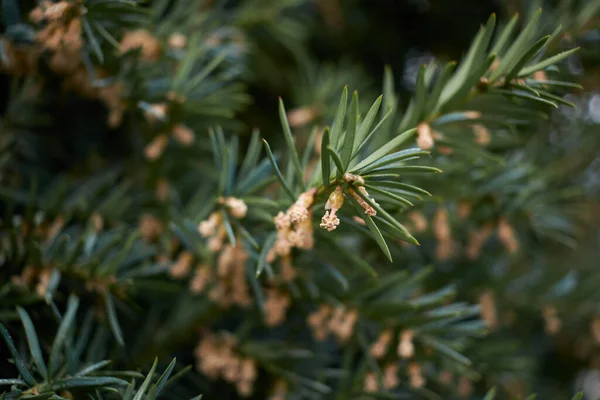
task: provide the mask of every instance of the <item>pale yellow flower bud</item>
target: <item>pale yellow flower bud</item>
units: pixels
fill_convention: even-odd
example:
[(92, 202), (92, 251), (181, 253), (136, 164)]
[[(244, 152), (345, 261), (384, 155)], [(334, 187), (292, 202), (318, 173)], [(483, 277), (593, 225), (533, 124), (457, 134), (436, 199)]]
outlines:
[(168, 141), (168, 137), (164, 134), (160, 134), (153, 139), (145, 148), (144, 152), (147, 159), (151, 161), (154, 161), (161, 157), (167, 145)]
[(178, 124), (173, 127), (172, 134), (175, 139), (181, 144), (185, 146), (188, 146), (192, 144), (195, 138), (194, 133), (191, 129), (186, 126), (182, 124)]
[(182, 49), (186, 46), (187, 42), (187, 38), (184, 34), (180, 33), (174, 33), (169, 36), (169, 37), (168, 41), (169, 45), (172, 49)]
[(406, 359), (411, 358), (414, 354), (414, 346), (413, 342), (414, 332), (411, 330), (405, 330), (400, 333), (399, 338), (399, 343), (397, 349), (397, 353), (400, 358)]
[(421, 149), (426, 150), (433, 148), (435, 142), (431, 132), (431, 128), (429, 124), (425, 122), (421, 122), (417, 127), (417, 144)]

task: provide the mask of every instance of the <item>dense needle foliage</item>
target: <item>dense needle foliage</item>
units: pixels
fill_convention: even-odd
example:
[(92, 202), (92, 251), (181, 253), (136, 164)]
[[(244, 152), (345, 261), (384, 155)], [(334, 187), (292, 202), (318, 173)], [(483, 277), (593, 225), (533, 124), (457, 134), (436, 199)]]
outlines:
[[(355, 0), (52, 0), (32, 1), (2, 0), (0, 163), (0, 399), (326, 399), (515, 399), (535, 393), (542, 399), (600, 398), (600, 272), (597, 267), (598, 228), (600, 95), (597, 89), (600, 1), (500, 2), (494, 10), (471, 1), (366, 2)], [(415, 10), (423, 34), (396, 25), (395, 16)], [(462, 23), (476, 14), (488, 19), (464, 24), (464, 37), (452, 15), (460, 5)]]

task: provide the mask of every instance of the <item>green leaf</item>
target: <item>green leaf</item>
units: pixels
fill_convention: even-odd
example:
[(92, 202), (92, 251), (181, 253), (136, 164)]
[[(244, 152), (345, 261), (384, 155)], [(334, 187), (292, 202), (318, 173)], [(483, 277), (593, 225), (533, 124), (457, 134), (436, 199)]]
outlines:
[(221, 210), (222, 219), (229, 241), (232, 246), (236, 246), (236, 238), (235, 233), (232, 226), (229, 215), (225, 210)]
[(380, 159), (407, 141), (415, 136), (416, 132), (416, 128), (413, 128), (399, 135), (381, 147), (366, 158), (356, 166), (352, 168), (352, 171), (356, 171), (360, 170), (365, 167)]
[(369, 132), (367, 136), (360, 145), (359, 145), (355, 154), (353, 154), (352, 159), (353, 159), (357, 156), (359, 151), (364, 147), (379, 130), (382, 126), (384, 126), (389, 117), (393, 114), (395, 110), (394, 109), (390, 109), (383, 117), (375, 127)]
[(372, 199), (368, 196), (363, 195), (360, 191), (356, 191), (357, 194), (377, 211), (379, 217), (384, 219), (397, 229), (397, 230), (403, 234), (399, 236), (401, 239), (414, 244), (419, 245), (419, 243), (410, 233), (403, 225), (394, 218), (378, 204)]
[(409, 206), (413, 206), (414, 204), (408, 200), (391, 192), (375, 187), (371, 185), (365, 185), (366, 188), (373, 191), (381, 194)]
[(373, 170), (408, 159), (417, 158), (422, 155), (428, 155), (430, 151), (422, 150), (419, 148), (410, 148), (404, 150), (393, 153), (383, 157), (360, 171), (366, 173)]
[(429, 95), (425, 106), (424, 107), (425, 116), (426, 118), (428, 113), (435, 109), (443, 89), (444, 88), (456, 66), (456, 62), (448, 62), (441, 71), (436, 79), (435, 83)]
[(342, 147), (342, 151), (341, 158), (345, 170), (347, 168), (351, 160), (356, 134), (356, 128), (358, 120), (358, 107), (359, 103), (358, 92), (355, 91), (351, 103), (350, 108), (350, 112), (348, 118), (348, 122), (344, 142)]
[(122, 331), (120, 325), (118, 321), (117, 315), (113, 299), (111, 293), (107, 291), (105, 294), (105, 305), (107, 313), (109, 324), (112, 332), (119, 345), (124, 346), (124, 341)]
[(493, 82), (510, 70), (516, 64), (518, 56), (526, 51), (525, 48), (531, 40), (531, 37), (537, 29), (538, 25), (537, 23), (541, 14), (541, 8), (533, 16), (521, 32), (514, 41), (506, 53), (502, 56), (501, 61), (497, 68), (490, 74), (490, 81)]
[(583, 392), (579, 392), (573, 396), (572, 400), (582, 400), (584, 395), (584, 393)]
[(383, 96), (379, 96), (373, 104), (367, 113), (364, 119), (360, 125), (356, 134), (353, 146), (352, 159), (360, 149), (363, 142), (367, 136), (372, 125), (378, 113), (382, 100)]
[(97, 39), (92, 31), (91, 27), (87, 18), (82, 18), (83, 26), (86, 35), (89, 43), (92, 49), (96, 55), (101, 64), (104, 63), (104, 56), (100, 46)]
[(133, 399), (134, 400), (142, 400), (144, 395), (150, 384), (158, 363), (158, 359), (155, 359), (155, 360), (148, 374)]
[(176, 358), (174, 358), (160, 377), (157, 382), (156, 387), (156, 396), (159, 396), (166, 383), (170, 376), (175, 366), (176, 362)]
[(90, 365), (82, 369), (75, 374), (75, 377), (81, 377), (87, 375), (100, 369), (108, 365), (113, 361), (110, 360), (102, 360), (104, 361), (97, 362)]
[(582, 85), (576, 83), (560, 81), (552, 80), (540, 81), (532, 79), (527, 79), (525, 84), (536, 87), (541, 86), (552, 86), (568, 88), (579, 89), (583, 89)]
[(523, 99), (551, 106), (555, 108), (559, 108), (554, 102), (523, 92), (506, 90), (502, 89), (491, 88), (489, 91), (490, 94), (494, 94), (501, 95), (509, 97), (514, 97)]
[(239, 173), (240, 180), (244, 180), (249, 174), (257, 163), (259, 159), (260, 155), (260, 133), (258, 129), (254, 129), (252, 132), (249, 144), (244, 159), (240, 168)]
[(342, 93), (332, 129), (331, 134), (330, 140), (333, 147), (337, 148), (342, 135), (343, 129), (343, 124), (345, 119), (345, 115), (347, 106), (348, 88), (349, 87), (345, 86)]
[(371, 217), (365, 214), (363, 209), (352, 196), (348, 196), (352, 203), (358, 215), (365, 221), (366, 225), (371, 233), (373, 237), (383, 252), (390, 262), (392, 262), (392, 256), (383, 236)]
[(294, 196), (293, 192), (285, 180), (279, 168), (278, 167), (269, 145), (265, 139), (263, 139), (263, 143), (267, 152), (267, 154), (272, 166), (275, 171), (278, 178), (284, 190), (289, 197), (292, 201), (296, 201), (296, 196)]
[(295, 144), (295, 143), (287, 117), (285, 107), (282, 99), (279, 97), (279, 114), (280, 120), (284, 133), (284, 137), (290, 153), (292, 162), (296, 173), (296, 177), (300, 186), (305, 189), (303, 177), (304, 173), (300, 163), (300, 161)]
[(341, 158), (337, 152), (330, 146), (329, 145), (327, 149), (337, 168), (338, 172), (338, 176), (342, 176), (345, 171), (343, 165)]
[(24, 381), (31, 386), (37, 385), (35, 380), (27, 368), (20, 356), (8, 331), (3, 324), (0, 323), (0, 334), (3, 338), (11, 354), (15, 364)]
[(327, 188), (329, 186), (331, 170), (330, 157), (328, 150), (329, 145), (330, 141), (330, 132), (328, 127), (326, 127), (323, 134), (321, 146), (321, 168), (323, 184), (324, 188)]
[(182, 86), (180, 88), (184, 95), (192, 92), (203, 81), (226, 59), (227, 55), (225, 51), (223, 51), (215, 57), (198, 73), (194, 76), (186, 79), (182, 82)]
[(574, 104), (575, 103), (570, 102), (559, 96), (553, 94), (549, 92), (541, 90), (538, 90), (538, 93), (541, 97), (553, 102), (565, 105), (574, 108), (578, 107)]
[(578, 47), (573, 49), (562, 52), (546, 59), (538, 63), (522, 69), (517, 76), (520, 77), (528, 76), (536, 72), (542, 70), (549, 66), (553, 65), (559, 62), (578, 51), (580, 48)]
[(401, 190), (406, 191), (412, 192), (416, 194), (421, 194), (427, 196), (431, 196), (431, 193), (425, 190), (415, 186), (409, 184), (393, 181), (370, 181), (370, 186), (384, 187), (388, 187)]
[(0, 379), (0, 386), (13, 385), (26, 385), (25, 381), (24, 381), (20, 379)]
[(444, 354), (454, 360), (458, 362), (467, 366), (470, 366), (472, 363), (469, 359), (458, 352), (449, 346), (445, 343), (431, 336), (420, 337), (421, 341), (422, 340), (428, 345)]
[(384, 171), (398, 174), (415, 173), (442, 173), (442, 171), (436, 167), (416, 165), (393, 165), (371, 171), (376, 172)]
[(27, 312), (21, 307), (17, 307), (17, 312), (18, 312), (25, 330), (26, 335), (30, 352), (40, 374), (45, 377), (48, 378), (47, 370), (45, 362), (43, 358), (42, 353), (37, 334), (31, 319)]
[(64, 344), (66, 340), (68, 332), (73, 326), (79, 303), (79, 299), (73, 295), (71, 295), (68, 301), (67, 310), (64, 315), (60, 324), (54, 341), (52, 347), (49, 362), (49, 375), (53, 376), (58, 369)]
[(505, 78), (505, 82), (508, 83), (519, 74), (523, 67), (539, 53), (548, 42), (551, 36), (545, 36), (539, 40), (521, 57), (510, 71), (506, 74)]
[(456, 93), (462, 89), (472, 71), (479, 68), (485, 56), (485, 51), (488, 46), (495, 27), (496, 19), (495, 14), (492, 14), (488, 20), (486, 26), (481, 28), (475, 38), (467, 54), (452, 77), (445, 86), (440, 96), (439, 102), (441, 106), (454, 97)]
[(506, 47), (513, 32), (519, 17), (517, 12), (511, 19), (503, 29), (497, 40), (495, 42), (490, 53), (493, 54), (502, 55)]
[(416, 89), (415, 94), (399, 126), (398, 130), (402, 131), (410, 126), (414, 126), (420, 119), (425, 104), (427, 88), (425, 80), (425, 76), (427, 65), (423, 64), (419, 69), (416, 82)]
[(485, 396), (483, 400), (494, 400), (496, 395), (496, 389), (494, 388), (492, 388)]
[(51, 385), (52, 390), (56, 391), (60, 390), (64, 390), (76, 388), (89, 388), (109, 386), (123, 386), (128, 385), (128, 382), (118, 378), (112, 377), (82, 377), (78, 378), (72, 378), (55, 381)]
[(268, 236), (263, 245), (263, 247), (259, 256), (259, 260), (258, 265), (256, 271), (256, 277), (260, 276), (265, 267), (267, 263), (266, 259), (268, 251), (272, 248), (277, 236), (275, 232)]

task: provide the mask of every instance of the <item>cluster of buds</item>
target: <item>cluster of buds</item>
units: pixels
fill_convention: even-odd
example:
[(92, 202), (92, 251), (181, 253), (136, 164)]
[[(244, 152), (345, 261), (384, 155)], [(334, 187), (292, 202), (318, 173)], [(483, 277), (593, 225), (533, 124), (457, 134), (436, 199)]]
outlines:
[(340, 222), (340, 221), (336, 214), (343, 205), (344, 201), (344, 196), (343, 191), (341, 185), (337, 185), (334, 191), (330, 195), (325, 205), (325, 213), (321, 220), (320, 227), (330, 232), (336, 229)]
[(413, 211), (408, 214), (409, 219), (412, 224), (413, 230), (418, 233), (423, 232), (427, 229), (428, 225), (428, 222), (426, 218), (421, 212), (417, 211)]
[(284, 282), (291, 282), (296, 278), (297, 274), (296, 270), (292, 263), (292, 257), (290, 253), (281, 257), (281, 262), (280, 275)]
[(43, 49), (51, 52), (49, 63), (50, 68), (55, 72), (67, 75), (64, 84), (65, 89), (75, 89), (82, 95), (92, 98), (97, 97), (105, 104), (109, 111), (107, 124), (112, 127), (120, 125), (125, 109), (125, 105), (121, 97), (123, 88), (122, 84), (118, 83), (100, 88), (96, 88), (91, 85), (88, 73), (81, 61), (80, 51), (83, 46), (81, 12), (80, 6), (75, 2), (66, 0), (55, 2), (45, 0), (32, 10), (29, 16), (31, 21), (37, 24), (44, 23), (44, 27), (36, 34), (36, 40)]
[(392, 389), (398, 387), (400, 383), (398, 376), (398, 363), (394, 362), (391, 362), (384, 366), (383, 371), (383, 384), (385, 389)]
[[(266, 259), (269, 263), (274, 262), (279, 256), (284, 260), (290, 255), (293, 248), (306, 249), (310, 249), (314, 246), (313, 230), (311, 222), (312, 213), (310, 208), (314, 200), (316, 189), (312, 189), (300, 195), (295, 203), (291, 205), (285, 213), (281, 212), (274, 218), (274, 222), (277, 232), (277, 237), (273, 246), (268, 252)], [(291, 267), (291, 263), (287, 267)]]
[(31, 21), (37, 24), (45, 23), (44, 27), (36, 34), (36, 40), (44, 49), (53, 52), (49, 64), (55, 72), (64, 74), (71, 73), (80, 66), (81, 62), (79, 53), (83, 45), (82, 36), (82, 25), (79, 6), (74, 2), (66, 1), (53, 2), (47, 0), (42, 2), (35, 8), (31, 12), (29, 16)]
[(378, 383), (377, 377), (374, 372), (370, 372), (366, 374), (365, 375), (363, 383), (363, 390), (368, 393), (370, 392), (374, 392), (378, 391), (379, 384)]
[(334, 335), (341, 343), (346, 343), (353, 333), (355, 325), (358, 319), (358, 312), (355, 310), (351, 310), (340, 307), (333, 309), (328, 305), (321, 305), (318, 310), (312, 313), (308, 317), (308, 324), (312, 327), (314, 337), (318, 340), (325, 340), (330, 333)]
[(453, 242), (448, 217), (448, 213), (446, 209), (441, 206), (437, 211), (434, 217), (433, 228), (434, 235), (438, 241), (438, 245), (436, 249), (436, 255), (439, 260), (447, 260), (452, 256), (453, 250)]
[[(369, 198), (376, 204), (377, 204), (374, 200), (369, 194), (364, 186), (365, 183), (364, 178), (358, 175), (354, 175), (349, 173), (345, 173), (343, 177), (344, 181), (356, 187), (359, 192), (365, 197)], [(365, 214), (372, 217), (377, 214), (376, 210), (357, 193), (353, 188), (348, 188), (349, 192), (361, 207), (365, 210)]]
[[(64, 226), (66, 221), (62, 215), (57, 215), (52, 221), (48, 222), (44, 221), (40, 221), (35, 227), (34, 231), (35, 235), (40, 237), (43, 241), (48, 242), (53, 241), (60, 232)], [(25, 223), (21, 227), (22, 232), (23, 236), (27, 234), (28, 229)]]
[(492, 224), (486, 224), (480, 229), (470, 232), (469, 236), (469, 240), (467, 245), (466, 252), (467, 257), (472, 260), (476, 259), (480, 256), (481, 250), (483, 246), (491, 234), (492, 232)]
[[(122, 98), (122, 94), (124, 87), (121, 82), (116, 82), (114, 84), (97, 89), (97, 96), (104, 104), (108, 110), (107, 124), (111, 127), (116, 127), (120, 125), (123, 119), (123, 116), (126, 110), (126, 104)], [(82, 78), (83, 79), (88, 80), (87, 75)], [(82, 84), (78, 86), (83, 88), (83, 81)], [(157, 153), (157, 149), (152, 150)], [(151, 153), (152, 151), (146, 150)]]
[(545, 330), (547, 334), (552, 335), (556, 334), (560, 329), (562, 324), (560, 319), (557, 314), (557, 310), (552, 306), (546, 306), (543, 310), (543, 315), (545, 322)]
[(252, 300), (246, 278), (246, 262), (249, 256), (240, 241), (237, 241), (236, 246), (229, 244), (221, 251), (217, 260), (217, 275), (215, 284), (208, 293), (210, 299), (222, 307), (227, 308), (235, 304), (244, 307), (251, 305)]
[(230, 383), (235, 384), (237, 390), (240, 396), (247, 397), (251, 395), (253, 391), (254, 382), (257, 376), (257, 368), (255, 360), (242, 357), (235, 352), (236, 340), (230, 336), (217, 336), (210, 334), (206, 334), (202, 339), (194, 350), (194, 354), (196, 359), (196, 367), (205, 375), (210, 378), (215, 379), (221, 378)]
[[(398, 364), (392, 361), (383, 367), (383, 387), (388, 390), (393, 389), (399, 386), (400, 382), (398, 376)], [(372, 372), (370, 372), (365, 375), (363, 383), (363, 390), (366, 392), (374, 392), (378, 391), (379, 384), (378, 383), (377, 376)]]
[(218, 199), (218, 203), (224, 205), (228, 211), (230, 215), (237, 219), (241, 219), (245, 217), (247, 213), (248, 208), (244, 201), (240, 199), (233, 197), (227, 197), (225, 198), (221, 197)]
[[(150, 161), (154, 161), (160, 158), (163, 154), (167, 146), (169, 138), (168, 134), (160, 133), (153, 138), (146, 146), (144, 150), (145, 157)], [(170, 136), (183, 146), (189, 146), (195, 141), (195, 133), (188, 127), (182, 124), (175, 124), (172, 128)]]
[(39, 297), (44, 297), (47, 291), (53, 269), (49, 268), (41, 268), (32, 266), (28, 266), (21, 271), (21, 275), (13, 275), (11, 278), (12, 283), (19, 286), (28, 287), (34, 287), (34, 290)]
[[(123, 286), (116, 286), (117, 280), (116, 275), (109, 275), (107, 276), (99, 276), (89, 277), (86, 279), (85, 286), (86, 290), (92, 293), (100, 294), (101, 295), (105, 295), (109, 290), (119, 297), (125, 297), (126, 295), (125, 290)], [(103, 310), (103, 308), (101, 308), (97, 311)]]
[(179, 255), (177, 259), (170, 267), (169, 272), (172, 277), (180, 279), (186, 277), (189, 273), (191, 269), (192, 264), (194, 257), (192, 253), (188, 251), (182, 251)]
[(285, 292), (281, 290), (272, 288), (266, 290), (265, 313), (265, 324), (270, 327), (276, 326), (284, 322), (287, 310), (291, 302), (290, 296)]
[(0, 38), (0, 45), (2, 45), (5, 54), (2, 60), (0, 60), (0, 71), (6, 72), (12, 75), (21, 76), (28, 76), (34, 74), (37, 69), (38, 61), (43, 50), (36, 46), (24, 45), (22, 44), (16, 45), (6, 38)]
[(408, 366), (408, 373), (410, 385), (414, 388), (420, 388), (425, 385), (426, 381), (422, 374), (421, 366), (415, 362), (411, 362)]
[(497, 315), (496, 304), (494, 296), (492, 290), (486, 290), (479, 296), (479, 301), (481, 312), (481, 316), (489, 330), (493, 330), (497, 327), (498, 321)]
[(147, 30), (127, 31), (120, 42), (120, 47), (121, 53), (126, 53), (133, 50), (140, 49), (140, 56), (143, 61), (157, 61), (161, 54), (161, 49), (160, 42)]
[(472, 128), (475, 135), (475, 141), (478, 145), (483, 146), (487, 146), (491, 141), (491, 136), (490, 132), (486, 126), (482, 124), (473, 124)]
[[(198, 227), (198, 230), (201, 236), (208, 239), (208, 248), (212, 251), (216, 252), (222, 248), (224, 239), (228, 235), (223, 221), (223, 217), (220, 211), (216, 211), (211, 213), (207, 220), (201, 221)], [(219, 198), (219, 203), (224, 205), (230, 215), (235, 218), (240, 219), (245, 217), (247, 213), (247, 206), (243, 201), (243, 200), (232, 197), (228, 197), (226, 198)]]
[(150, 214), (143, 214), (140, 219), (139, 224), (139, 229), (142, 239), (148, 242), (152, 242), (156, 240), (160, 235), (163, 231), (163, 225), (161, 221), (156, 217)]
[(208, 220), (201, 221), (198, 227), (198, 230), (201, 236), (208, 239), (208, 248), (214, 252), (218, 251), (223, 247), (223, 242), (227, 234), (226, 228), (223, 223), (222, 215), (218, 210), (209, 215)]
[(212, 271), (208, 265), (201, 264), (196, 267), (193, 277), (190, 281), (190, 291), (195, 294), (200, 294), (204, 291), (208, 284), (212, 281), (213, 277)]
[(498, 237), (506, 249), (509, 253), (513, 253), (517, 252), (519, 248), (519, 244), (516, 233), (513, 228), (505, 218), (501, 218), (498, 224)]
[(379, 336), (375, 342), (371, 345), (370, 350), (370, 354), (376, 359), (380, 359), (384, 357), (388, 350), (391, 343), (393, 339), (393, 332), (389, 329), (385, 329)]

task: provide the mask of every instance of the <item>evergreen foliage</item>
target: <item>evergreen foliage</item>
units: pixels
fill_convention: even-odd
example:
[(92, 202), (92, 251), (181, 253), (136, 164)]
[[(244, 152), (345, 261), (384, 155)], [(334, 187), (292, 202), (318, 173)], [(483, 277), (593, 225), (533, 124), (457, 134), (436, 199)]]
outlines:
[[(536, 391), (540, 398), (591, 398), (596, 393), (575, 373), (597, 367), (600, 339), (598, 246), (598, 148), (599, 95), (586, 92), (598, 56), (600, 1), (566, 1), (542, 11), (540, 1), (512, 16), (506, 10), (488, 17), (457, 62), (434, 58), (416, 69), (410, 96), (399, 84), (400, 72), (387, 65), (377, 82), (358, 61), (329, 64), (314, 57), (310, 41), (325, 39), (365, 5), (332, 0), (70, 0), (30, 2), (3, 0), (0, 66), (5, 83), (0, 133), (0, 399), (188, 399), (213, 398), (298, 399), (349, 398), (480, 399), (523, 398)], [(559, 353), (559, 378), (545, 371), (547, 351)]]

